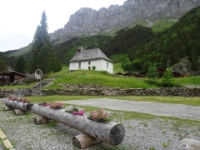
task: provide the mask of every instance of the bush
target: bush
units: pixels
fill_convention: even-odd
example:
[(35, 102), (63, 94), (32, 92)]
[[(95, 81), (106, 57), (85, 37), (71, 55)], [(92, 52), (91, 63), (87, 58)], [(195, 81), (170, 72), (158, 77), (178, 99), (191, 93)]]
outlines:
[(96, 66), (92, 66), (92, 69), (95, 70), (96, 68)]
[(161, 85), (165, 87), (171, 87), (175, 86), (175, 82), (172, 75), (172, 69), (170, 68), (168, 69), (164, 72), (163, 78), (162, 76), (161, 81)]

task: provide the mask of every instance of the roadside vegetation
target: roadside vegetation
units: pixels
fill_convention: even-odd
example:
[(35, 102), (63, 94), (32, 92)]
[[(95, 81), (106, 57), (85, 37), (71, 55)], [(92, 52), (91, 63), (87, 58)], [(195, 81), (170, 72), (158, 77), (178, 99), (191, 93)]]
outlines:
[(136, 101), (149, 102), (167, 103), (178, 104), (184, 104), (194, 106), (200, 106), (200, 98), (198, 97), (191, 97), (173, 96), (65, 96), (55, 95), (53, 96), (36, 96), (28, 97), (32, 103), (37, 103), (46, 101), (47, 102), (65, 101), (80, 100), (92, 99), (101, 98), (106, 98), (122, 100)]

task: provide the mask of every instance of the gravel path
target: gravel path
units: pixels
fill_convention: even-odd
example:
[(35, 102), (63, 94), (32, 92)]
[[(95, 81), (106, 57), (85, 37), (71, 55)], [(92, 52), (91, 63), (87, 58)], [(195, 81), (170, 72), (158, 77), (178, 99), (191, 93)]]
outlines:
[[(157, 150), (176, 150), (181, 143), (180, 139), (187, 138), (192, 138), (200, 141), (200, 128), (199, 124), (200, 122), (190, 121), (190, 124), (186, 123), (180, 124), (176, 120), (170, 119), (163, 119), (159, 117), (155, 117), (154, 119), (148, 120), (142, 120), (132, 119), (128, 121), (119, 120), (125, 128), (125, 135), (124, 140), (119, 146), (113, 147), (109, 145), (104, 143), (87, 148), (86, 150), (149, 150), (150, 148), (154, 148)], [(73, 146), (72, 141), (72, 137), (76, 135), (80, 134), (80, 132), (65, 125), (58, 123), (53, 122), (48, 124), (40, 125), (34, 125), (33, 120), (37, 115), (31, 113), (21, 116), (14, 116), (12, 111), (3, 111), (4, 102), (0, 102), (0, 107), (2, 108), (0, 111), (0, 126), (6, 135), (9, 140), (14, 144), (16, 150), (76, 150), (77, 148)]]

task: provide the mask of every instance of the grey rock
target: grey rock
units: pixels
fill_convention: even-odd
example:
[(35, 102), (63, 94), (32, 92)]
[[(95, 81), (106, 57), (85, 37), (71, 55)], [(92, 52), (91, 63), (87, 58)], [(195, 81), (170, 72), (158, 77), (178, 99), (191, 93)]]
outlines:
[(143, 0), (126, 0), (122, 6), (112, 5), (108, 8), (102, 8), (98, 11), (91, 8), (82, 8), (80, 9), (70, 16), (69, 22), (62, 28), (57, 30), (51, 34), (52, 39), (56, 39), (62, 37), (68, 39), (79, 36), (84, 35), (92, 35), (96, 34), (100, 32), (108, 32), (117, 27), (120, 29), (126, 27), (139, 20), (155, 21), (161, 18), (173, 18), (178, 19), (191, 9), (196, 7), (200, 5), (200, 0)]

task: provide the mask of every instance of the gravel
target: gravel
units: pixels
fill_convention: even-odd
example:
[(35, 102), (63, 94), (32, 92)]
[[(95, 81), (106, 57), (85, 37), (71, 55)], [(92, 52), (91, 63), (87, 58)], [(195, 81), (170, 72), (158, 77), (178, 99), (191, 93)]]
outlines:
[[(168, 119), (163, 119), (159, 117), (155, 117), (154, 119), (148, 120), (139, 120), (133, 119), (126, 121), (120, 121), (125, 129), (125, 136), (123, 142), (118, 146), (114, 147), (104, 143), (93, 146), (86, 149), (87, 150), (145, 150), (176, 150), (179, 145), (180, 145), (183, 138), (190, 138), (200, 140), (200, 131), (199, 122), (179, 124), (178, 120)], [(63, 124), (52, 122), (48, 124), (38, 125), (34, 125), (33, 119), (38, 116), (31, 113), (21, 116), (15, 116), (12, 111), (3, 111), (4, 102), (0, 102), (0, 107), (2, 108), (0, 111), (0, 128), (3, 130), (7, 137), (12, 143), (15, 147), (15, 150), (75, 150), (79, 148), (74, 147), (72, 143), (72, 138), (80, 133), (80, 132)]]

